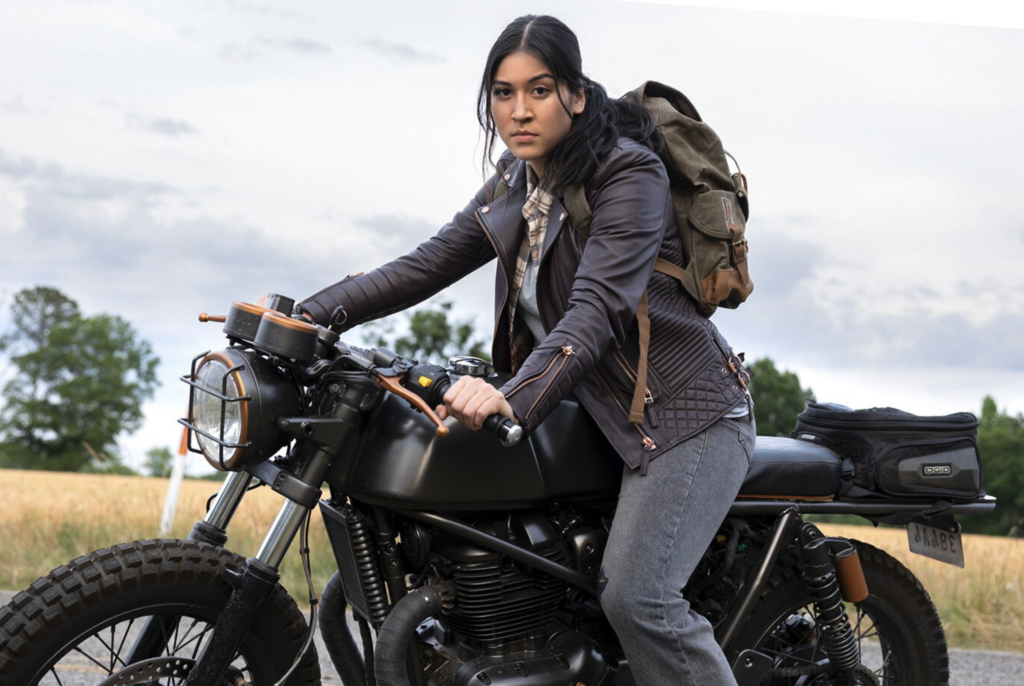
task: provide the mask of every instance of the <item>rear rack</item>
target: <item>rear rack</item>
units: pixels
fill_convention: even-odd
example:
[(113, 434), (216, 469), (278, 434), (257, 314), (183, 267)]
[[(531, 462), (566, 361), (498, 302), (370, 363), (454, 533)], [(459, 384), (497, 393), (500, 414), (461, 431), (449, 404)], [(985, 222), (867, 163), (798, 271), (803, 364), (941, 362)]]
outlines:
[[(764, 499), (739, 499), (730, 507), (729, 515), (735, 516), (750, 515), (779, 514), (789, 508), (794, 508), (801, 514), (848, 514), (876, 516), (923, 513), (934, 507), (936, 500), (910, 500), (888, 499), (824, 501), (778, 500)], [(992, 496), (985, 496), (981, 498), (967, 501), (953, 501), (949, 508), (942, 510), (942, 514), (959, 515), (982, 515), (992, 512), (996, 506), (996, 498)]]

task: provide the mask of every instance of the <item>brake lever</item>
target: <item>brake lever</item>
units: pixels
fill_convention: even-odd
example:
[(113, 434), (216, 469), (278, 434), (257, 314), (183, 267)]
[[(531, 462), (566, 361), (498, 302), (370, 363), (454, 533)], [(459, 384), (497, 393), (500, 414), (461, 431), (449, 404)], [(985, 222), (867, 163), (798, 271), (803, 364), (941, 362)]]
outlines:
[(400, 383), (405, 375), (393, 376), (386, 376), (378, 370), (375, 374), (378, 381), (384, 389), (391, 392), (407, 401), (426, 415), (436, 426), (436, 434), (440, 439), (449, 436), (449, 429), (430, 406), (423, 399), (404, 388)]

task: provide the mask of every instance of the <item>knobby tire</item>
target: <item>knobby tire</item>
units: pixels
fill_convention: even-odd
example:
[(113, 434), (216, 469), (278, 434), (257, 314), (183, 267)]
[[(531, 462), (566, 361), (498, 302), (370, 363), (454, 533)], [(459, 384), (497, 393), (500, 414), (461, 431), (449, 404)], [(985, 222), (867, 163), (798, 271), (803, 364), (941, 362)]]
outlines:
[[(125, 663), (135, 633), (153, 616), (181, 617), (163, 655), (173, 655), (187, 667), (196, 657), (227, 602), (232, 589), (221, 574), (222, 570), (240, 571), (245, 559), (221, 548), (198, 542), (164, 539), (126, 543), (95, 551), (52, 571), (15, 596), (9, 604), (0, 609), (0, 683), (21, 686), (83, 684), (100, 684), (128, 668)], [(291, 598), (279, 584), (262, 606), (244, 638), (231, 673), (240, 674), (255, 686), (272, 686), (291, 665), (308, 631), (306, 620)], [(310, 648), (286, 686), (312, 686), (321, 682), (315, 647)], [(167, 675), (159, 683), (180, 684), (185, 677)]]

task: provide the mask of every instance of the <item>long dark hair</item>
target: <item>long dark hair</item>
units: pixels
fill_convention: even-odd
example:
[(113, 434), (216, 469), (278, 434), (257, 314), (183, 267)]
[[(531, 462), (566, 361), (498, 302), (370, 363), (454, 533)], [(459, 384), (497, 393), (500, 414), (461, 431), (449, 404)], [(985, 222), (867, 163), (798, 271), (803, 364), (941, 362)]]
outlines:
[[(564, 188), (575, 183), (587, 183), (600, 163), (615, 146), (620, 137), (632, 138), (657, 151), (661, 145), (661, 137), (649, 112), (641, 106), (624, 98), (611, 99), (602, 85), (593, 81), (583, 74), (581, 55), (577, 37), (562, 21), (550, 16), (525, 15), (511, 22), (496, 40), (488, 56), (478, 97), (478, 119), (485, 135), (484, 167), (493, 166), (492, 153), (497, 133), (491, 110), (491, 87), (499, 65), (510, 54), (524, 51), (547, 65), (558, 86), (565, 86), (569, 93), (585, 92), (586, 104), (583, 112), (573, 118), (570, 131), (551, 153), (546, 162), (546, 171), (540, 185), (550, 191)], [(562, 106), (572, 116), (568, 103), (562, 101)], [(555, 89), (561, 102), (561, 89)]]

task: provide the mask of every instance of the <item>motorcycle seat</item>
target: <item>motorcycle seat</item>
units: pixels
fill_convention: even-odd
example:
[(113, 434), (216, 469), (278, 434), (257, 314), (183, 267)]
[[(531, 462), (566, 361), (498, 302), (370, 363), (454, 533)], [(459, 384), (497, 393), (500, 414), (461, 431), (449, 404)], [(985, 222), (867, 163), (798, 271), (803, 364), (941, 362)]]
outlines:
[(840, 487), (842, 476), (842, 459), (828, 448), (811, 442), (788, 438), (758, 436), (750, 467), (739, 493), (740, 498), (807, 499), (832, 499)]

